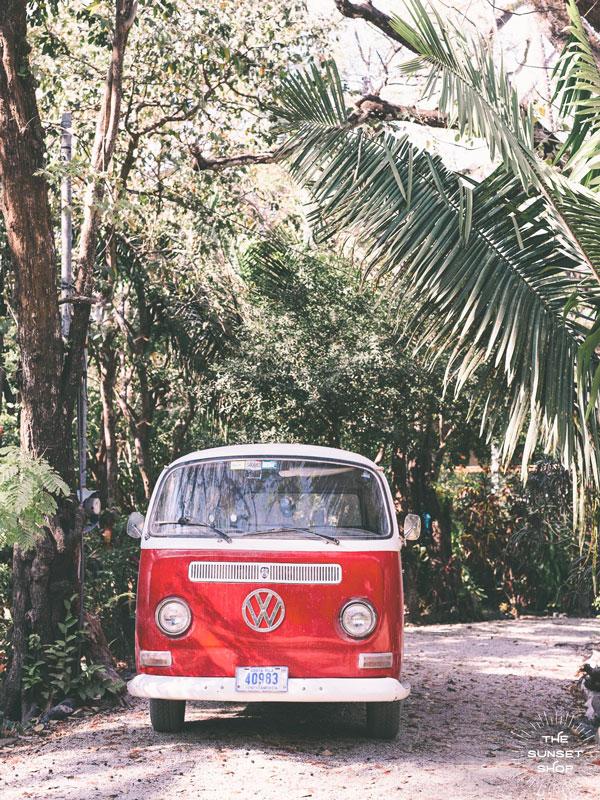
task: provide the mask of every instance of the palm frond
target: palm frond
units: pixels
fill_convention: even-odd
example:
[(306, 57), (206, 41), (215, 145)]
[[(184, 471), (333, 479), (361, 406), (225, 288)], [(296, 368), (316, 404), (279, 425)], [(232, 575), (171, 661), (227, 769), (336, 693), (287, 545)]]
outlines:
[(506, 169), (518, 177), (525, 191), (535, 190), (546, 199), (547, 211), (564, 230), (566, 246), (570, 246), (574, 257), (583, 260), (600, 281), (600, 247), (597, 239), (591, 241), (581, 230), (590, 225), (600, 226), (600, 204), (590, 202), (589, 195), (577, 183), (569, 182), (565, 176), (539, 159), (533, 150), (533, 123), (531, 107), (524, 111), (503, 67), (502, 61), (498, 64), (491, 47), (484, 40), (470, 40), (459, 30), (433, 10), (428, 13), (420, 0), (407, 0), (411, 22), (395, 17), (391, 24), (419, 55), (404, 66), (408, 72), (428, 70), (427, 92), (439, 91), (439, 108), (456, 122), (462, 134), (484, 137), (493, 158), (498, 156)]
[(569, 17), (568, 38), (554, 71), (556, 82), (554, 101), (558, 102), (562, 117), (571, 121), (571, 128), (568, 136), (556, 159), (557, 161), (566, 154), (570, 156), (567, 167), (570, 177), (595, 190), (600, 189), (600, 73), (580, 13), (574, 0), (567, 0), (567, 12)]
[(256, 289), (260, 297), (275, 301), (292, 294), (298, 302), (302, 299), (298, 297), (298, 282), (297, 277), (300, 266), (295, 250), (297, 243), (289, 236), (285, 230), (275, 229), (269, 236), (253, 243), (247, 248), (240, 258), (240, 270), (243, 278), (248, 282), (251, 287)]
[(328, 119), (310, 110), (341, 105), (332, 99), (325, 103), (323, 92), (338, 93), (340, 81), (312, 81), (310, 72), (288, 84), (282, 97), (294, 96), (294, 102), (282, 114), (292, 140), (299, 143), (290, 156), (290, 167), (296, 178), (309, 187), (316, 205), (311, 218), (324, 235), (344, 233), (354, 235), (364, 247), (368, 268), (385, 286), (397, 303), (412, 303), (418, 339), (435, 360), (441, 352), (450, 352), (448, 374), (460, 389), (476, 371), (487, 380), (489, 424), (506, 417), (505, 456), (511, 456), (522, 434), (526, 434), (525, 464), (539, 442), (549, 451), (558, 452), (566, 465), (578, 464), (589, 472), (595, 471), (596, 418), (586, 427), (585, 419), (595, 364), (576, 371), (577, 353), (587, 334), (587, 306), (572, 307), (573, 294), (600, 293), (591, 271), (578, 258), (561, 228), (554, 226), (543, 196), (529, 197), (519, 179), (500, 169), (480, 185), (471, 185), (445, 167), (441, 160), (413, 147), (406, 137), (349, 130), (341, 110)]
[(534, 152), (533, 118), (531, 113), (525, 113), (521, 107), (518, 95), (505, 72), (502, 60), (498, 63), (491, 49), (483, 39), (472, 41), (467, 39), (463, 32), (444, 19), (433, 9), (428, 13), (420, 0), (408, 0), (407, 4), (412, 24), (395, 15), (390, 25), (409, 43), (418, 55), (402, 66), (406, 73), (427, 72), (425, 96), (439, 95), (439, 107), (457, 127), (462, 136), (486, 138), (492, 159), (501, 158), (506, 167), (521, 179), (525, 189), (540, 182), (539, 164)]

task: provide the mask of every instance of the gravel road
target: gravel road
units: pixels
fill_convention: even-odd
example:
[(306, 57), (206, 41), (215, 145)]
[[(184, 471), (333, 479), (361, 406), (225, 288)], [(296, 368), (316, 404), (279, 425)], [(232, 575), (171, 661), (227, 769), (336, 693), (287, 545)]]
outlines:
[[(553, 729), (568, 730), (560, 714), (581, 713), (581, 701), (571, 689), (576, 670), (593, 647), (600, 649), (600, 621), (585, 619), (528, 619), (523, 620), (407, 628), (405, 674), (414, 687), (406, 703), (402, 733), (392, 743), (369, 742), (363, 733), (364, 711), (360, 705), (269, 705), (243, 706), (200, 704), (188, 709), (185, 731), (177, 736), (154, 733), (148, 725), (145, 703), (137, 700), (132, 708), (54, 724), (49, 731), (0, 748), (0, 796), (4, 800), (28, 798), (155, 800), (170, 798), (221, 800), (239, 797), (267, 800), (297, 800), (301, 798), (365, 800), (393, 797), (457, 800), (600, 797), (600, 758), (596, 744), (580, 744), (570, 732), (568, 745), (576, 754), (569, 759), (529, 759), (527, 750), (538, 747), (538, 719), (560, 716)], [(539, 765), (556, 767), (541, 774)]]

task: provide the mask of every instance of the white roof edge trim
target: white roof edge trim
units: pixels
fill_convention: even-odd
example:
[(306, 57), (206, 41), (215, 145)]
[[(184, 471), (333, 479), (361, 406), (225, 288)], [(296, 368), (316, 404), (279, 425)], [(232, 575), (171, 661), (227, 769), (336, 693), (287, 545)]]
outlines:
[(362, 455), (341, 449), (314, 445), (275, 443), (262, 443), (240, 445), (224, 446), (191, 452), (177, 459), (166, 466), (171, 467), (195, 461), (216, 458), (271, 457), (281, 457), (324, 458), (338, 461), (358, 463), (373, 469), (379, 469), (373, 461)]

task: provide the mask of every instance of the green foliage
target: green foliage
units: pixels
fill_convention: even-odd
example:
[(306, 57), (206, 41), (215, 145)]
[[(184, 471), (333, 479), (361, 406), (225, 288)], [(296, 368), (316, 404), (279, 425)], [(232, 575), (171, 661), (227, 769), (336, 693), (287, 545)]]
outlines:
[(139, 558), (139, 542), (125, 535), (125, 518), (115, 526), (112, 544), (109, 548), (101, 541), (97, 533), (88, 535), (86, 543), (86, 563), (85, 608), (99, 619), (113, 655), (131, 665), (134, 661), (135, 599)]
[(576, 370), (578, 354), (588, 334), (589, 317), (564, 311), (573, 294), (588, 292), (590, 297), (600, 296), (600, 287), (571, 254), (563, 233), (549, 222), (547, 204), (543, 197), (529, 198), (518, 180), (498, 170), (478, 185), (470, 185), (425, 151), (416, 150), (404, 136), (348, 130), (339, 77), (331, 64), (323, 77), (314, 70), (288, 78), (283, 89), (281, 117), (292, 148), (290, 170), (309, 189), (318, 209), (312, 220), (328, 234), (356, 234), (366, 254), (367, 271), (374, 270), (397, 305), (410, 305), (414, 311), (411, 324), (434, 363), (443, 356), (448, 374), (459, 390), (477, 373), (490, 429), (504, 422), (504, 451), (507, 462), (526, 433), (523, 461), (526, 466), (538, 445), (560, 454), (565, 464), (587, 471), (600, 449), (583, 421), (593, 390), (595, 357)]
[[(213, 157), (241, 149), (267, 150), (275, 140), (267, 103), (286, 68), (328, 50), (324, 26), (307, 23), (305, 0), (269, 0), (260, 4), (241, 4), (236, 0), (213, 2), (178, 3), (171, 0), (140, 0), (138, 18), (130, 33), (123, 82), (123, 120), (102, 212), (102, 240), (98, 249), (96, 290), (105, 300), (95, 306), (89, 339), (92, 370), (105, 365), (106, 353), (119, 353), (112, 403), (119, 402), (116, 436), (119, 446), (119, 490), (110, 502), (134, 506), (146, 501), (148, 489), (162, 465), (181, 453), (182, 446), (199, 446), (220, 436), (212, 409), (207, 409), (200, 386), (212, 364), (234, 337), (239, 320), (238, 281), (232, 266), (237, 247), (263, 225), (263, 218), (286, 206), (291, 191), (280, 175), (273, 179), (268, 168), (258, 181), (249, 169), (215, 173), (195, 169), (192, 151)], [(30, 35), (41, 113), (49, 128), (47, 176), (54, 190), (51, 201), (58, 202), (58, 183), (65, 172), (53, 134), (62, 109), (72, 109), (77, 154), (69, 169), (74, 185), (73, 215), (75, 231), (81, 223), (81, 193), (77, 188), (85, 179), (99, 92), (106, 68), (106, 42), (115, 5), (103, 0), (84, 4), (58, 3), (57, 16), (36, 17)], [(90, 377), (90, 443), (101, 436), (99, 383)], [(137, 458), (142, 451), (150, 478), (142, 481)], [(103, 466), (94, 462), (97, 451), (93, 447), (89, 462), (100, 482)], [(141, 444), (132, 443), (139, 431)]]
[[(467, 415), (467, 402), (442, 398), (442, 367), (429, 371), (422, 360), (413, 356), (408, 343), (410, 333), (401, 334), (396, 314), (376, 296), (373, 285), (362, 282), (360, 272), (352, 262), (319, 249), (306, 247), (288, 231), (282, 229), (247, 248), (241, 263), (250, 302), (238, 340), (226, 359), (215, 365), (212, 401), (217, 415), (227, 423), (226, 434), (229, 441), (252, 441), (269, 440), (311, 442), (345, 447), (374, 457), (383, 446), (386, 464), (395, 450), (416, 456), (420, 450), (431, 450), (431, 419), (443, 418), (446, 426)], [(463, 424), (454, 440), (457, 457), (480, 445), (474, 426)]]
[[(136, 243), (118, 236), (116, 245), (121, 271), (121, 277), (130, 282), (137, 292), (145, 294), (145, 306), (142, 311), (147, 317), (146, 324), (152, 327), (153, 339), (146, 344), (155, 350), (161, 345), (165, 345), (171, 353), (175, 353), (181, 365), (198, 374), (202, 373), (234, 337), (236, 329), (240, 322), (240, 315), (230, 291), (219, 275), (207, 275), (204, 282), (197, 275), (195, 280), (176, 285), (170, 275), (162, 273), (154, 279), (148, 277), (149, 260), (141, 242)], [(161, 259), (168, 259), (172, 254), (167, 239), (161, 246)]]
[[(522, 530), (540, 544), (546, 575), (522, 565), (532, 584), (543, 580), (555, 588), (565, 579), (565, 565), (572, 563), (576, 574), (596, 586), (598, 542), (595, 499), (589, 502), (589, 484), (600, 485), (599, 391), (600, 369), (597, 352), (600, 324), (596, 316), (600, 298), (599, 198), (591, 192), (599, 157), (595, 125), (600, 95), (599, 73), (574, 1), (569, 2), (570, 40), (557, 71), (562, 110), (573, 130), (566, 143), (572, 159), (567, 163), (546, 164), (534, 149), (532, 108), (524, 107), (487, 40), (467, 38), (460, 29), (416, 0), (410, 0), (408, 20), (395, 18), (391, 24), (418, 55), (404, 66), (407, 74), (425, 74), (426, 90), (464, 137), (482, 136), (502, 166), (478, 185), (450, 172), (440, 161), (412, 146), (406, 137), (377, 128), (351, 129), (339, 76), (332, 65), (287, 76), (279, 96), (278, 115), (292, 174), (311, 192), (314, 209), (312, 219), (318, 234), (350, 237), (365, 252), (367, 265), (398, 305), (410, 303), (416, 311), (412, 324), (416, 341), (430, 353), (431, 363), (446, 362), (446, 380), (461, 390), (470, 379), (485, 403), (483, 419), (490, 433), (501, 433), (506, 464), (518, 449), (522, 455), (522, 478), (539, 449), (557, 456), (577, 479), (579, 500), (571, 509), (579, 515), (564, 528), (560, 546), (548, 530), (529, 529), (530, 520), (522, 520)], [(474, 571), (463, 564), (462, 586), (471, 583), (468, 593), (476, 597), (482, 584)], [(513, 593), (529, 602), (532, 594), (518, 585)], [(526, 536), (511, 539), (514, 555)], [(579, 525), (579, 542), (572, 532), (573, 524)], [(493, 563), (503, 563), (499, 550)], [(495, 495), (484, 493), (488, 503)]]
[(453, 536), (453, 553), (461, 571), (462, 587), (481, 611), (485, 609), (501, 609), (514, 614), (525, 612), (544, 613), (560, 610), (583, 614), (590, 613), (593, 601), (592, 580), (582, 581), (578, 570), (571, 569), (576, 563), (579, 547), (573, 536), (573, 516), (570, 501), (572, 486), (567, 472), (559, 465), (550, 461), (542, 461), (534, 465), (525, 488), (517, 475), (511, 472), (501, 476), (498, 489), (493, 488), (488, 474), (466, 474), (445, 470), (437, 489), (452, 504)]
[(52, 468), (41, 458), (33, 457), (17, 447), (5, 447), (0, 449), (0, 546), (16, 544), (26, 549), (32, 546), (47, 518), (53, 515), (57, 509), (57, 497), (69, 495), (68, 487)]
[[(396, 19), (395, 28), (409, 36), (419, 56), (409, 69), (426, 65), (430, 68), (429, 86), (441, 79), (440, 109), (457, 118), (462, 132), (484, 136), (492, 153), (498, 152), (506, 171), (517, 176), (527, 192), (531, 189), (542, 198), (552, 227), (562, 232), (572, 258), (581, 262), (579, 273), (587, 284), (574, 290), (574, 300), (565, 305), (565, 316), (578, 304), (584, 327), (589, 329), (591, 319), (597, 316), (600, 275), (600, 239), (597, 234), (600, 221), (600, 203), (597, 193), (589, 190), (599, 188), (596, 177), (600, 148), (597, 120), (600, 103), (600, 74), (574, 0), (566, 3), (570, 19), (569, 37), (556, 71), (556, 95), (568, 130), (566, 142), (553, 166), (540, 161), (532, 147), (531, 137), (522, 135), (526, 120), (531, 118), (531, 105), (525, 113), (518, 97), (495, 60), (491, 46), (482, 40), (469, 41), (452, 24), (425, 10), (420, 0), (410, 0), (411, 24)], [(588, 338), (581, 344), (576, 366), (577, 401), (574, 408), (568, 396), (563, 411), (573, 420), (570, 427), (579, 441), (577, 452), (570, 452), (563, 445), (561, 455), (566, 466), (600, 485), (599, 462), (600, 445), (598, 440), (600, 372), (595, 346), (598, 319)], [(568, 151), (571, 157), (563, 170), (558, 158)], [(538, 410), (531, 408), (530, 417), (534, 421)], [(530, 338), (527, 331), (516, 336)], [(588, 399), (582, 403), (582, 395), (588, 393)]]
[(567, 0), (567, 7), (570, 23), (567, 29), (568, 39), (555, 68), (556, 88), (554, 100), (559, 102), (559, 106), (562, 117), (571, 121), (571, 126), (567, 138), (556, 156), (556, 163), (565, 155), (570, 156), (565, 168), (571, 178), (596, 191), (600, 188), (600, 172), (598, 168), (600, 159), (600, 72), (587, 34), (575, 0)]
[[(565, 507), (532, 500), (512, 474), (497, 494), (484, 479), (457, 477), (454, 471), (474, 451), (484, 463), (488, 450), (478, 434), (482, 418), (508, 430), (506, 453), (537, 459), (540, 447), (561, 451), (565, 463), (594, 466), (584, 418), (593, 400), (598, 330), (591, 328), (599, 293), (591, 266), (598, 239), (593, 155), (584, 150), (595, 134), (596, 81), (583, 27), (570, 0), (572, 31), (557, 76), (568, 140), (555, 167), (542, 162), (533, 148), (532, 121), (486, 42), (471, 40), (415, 3), (410, 20), (394, 22), (420, 53), (405, 69), (423, 76), (463, 136), (483, 135), (503, 166), (478, 186), (382, 126), (350, 131), (342, 82), (329, 58), (326, 31), (309, 28), (304, 2), (219, 3), (140, 0), (140, 17), (131, 32), (123, 86), (123, 120), (103, 211), (90, 335), (90, 485), (103, 487), (106, 463), (101, 377), (113, 368), (114, 382), (104, 408), (118, 408), (114, 425), (118, 476), (114, 513), (145, 503), (142, 460), (152, 482), (161, 467), (183, 452), (225, 442), (280, 440), (333, 444), (381, 458), (401, 510), (435, 511), (452, 537), (450, 556), (442, 558), (430, 535), (405, 552), (408, 582), (418, 586), (423, 615), (430, 619), (479, 617), (498, 610), (586, 609), (598, 568), (590, 528), (586, 529), (581, 550)], [(32, 55), (41, 113), (49, 132), (46, 176), (55, 190), (67, 170), (73, 179), (75, 231), (81, 222), (81, 196), (114, 6), (106, 0), (81, 4), (35, 0), (29, 3)], [(86, 536), (86, 608), (99, 617), (116, 658), (131, 662), (138, 545), (124, 536), (120, 517), (108, 548), (95, 530)], [(35, 640), (27, 671), (29, 692), (42, 700), (101, 692), (101, 668), (78, 671), (82, 637), (70, 616), (58, 640), (44, 649)], [(217, 172), (194, 168), (193, 151), (211, 157), (274, 148), (281, 127), (293, 152), (293, 168), (320, 205), (312, 219), (320, 244), (306, 247), (297, 192), (276, 165)], [(57, 496), (42, 486), (28, 533), (4, 495), (0, 479), (0, 541), (29, 543)], [(56, 124), (64, 107), (73, 110), (77, 153), (68, 170), (59, 162)], [(5, 368), (12, 388), (18, 385), (18, 356), (12, 317), (0, 306)], [(9, 617), (9, 553), (0, 553), (0, 651)], [(18, 441), (17, 407), (11, 401), (2, 406), (3, 443)], [(331, 234), (351, 237), (354, 257), (345, 259)], [(444, 392), (446, 378), (467, 389), (459, 398)], [(271, 101), (283, 77), (283, 84), (274, 128)], [(294, 65), (312, 61), (325, 65), (304, 73)], [(16, 532), (5, 539), (4, 513)], [(488, 403), (467, 400), (476, 390)], [(443, 479), (436, 483), (442, 458), (446, 466)], [(588, 415), (592, 437), (598, 420)]]
[(502, 62), (498, 63), (490, 43), (482, 38), (467, 39), (458, 26), (447, 20), (443, 20), (436, 11), (427, 11), (420, 0), (410, 0), (408, 4), (410, 22), (396, 18), (391, 25), (410, 41), (418, 56), (405, 66), (409, 73), (425, 68), (429, 70), (427, 85), (432, 90), (440, 82), (439, 108), (458, 122), (460, 133), (470, 136), (477, 135), (486, 140), (492, 157), (499, 156), (507, 172), (516, 176), (527, 193), (531, 190), (543, 198), (552, 226), (563, 232), (572, 257), (586, 265), (588, 271), (600, 282), (600, 242), (594, 233), (600, 223), (600, 200), (579, 183), (539, 158), (533, 148), (532, 105), (523, 109), (518, 95), (505, 74)]
[(54, 15), (58, 13), (59, 0), (29, 0), (27, 3), (27, 11), (29, 24), (41, 24), (45, 22)]
[(85, 704), (119, 694), (124, 685), (108, 678), (102, 665), (89, 663), (80, 655), (86, 639), (85, 631), (78, 629), (78, 621), (72, 610), (73, 600), (65, 603), (66, 609), (65, 620), (57, 626), (62, 636), (49, 644), (41, 644), (38, 635), (31, 635), (29, 639), (27, 660), (24, 667), (23, 688), (29, 698), (42, 706), (48, 706), (67, 697), (71, 697)]

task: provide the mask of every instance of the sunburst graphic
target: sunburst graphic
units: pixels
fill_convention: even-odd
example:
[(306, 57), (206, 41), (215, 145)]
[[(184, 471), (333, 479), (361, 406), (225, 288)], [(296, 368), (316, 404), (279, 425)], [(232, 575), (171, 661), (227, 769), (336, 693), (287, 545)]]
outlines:
[(554, 713), (545, 712), (539, 715), (524, 728), (511, 731), (513, 738), (513, 749), (517, 751), (522, 767), (516, 780), (525, 797), (541, 800), (548, 798), (559, 800), (573, 797), (573, 778), (577, 773), (585, 768), (586, 757), (593, 749), (595, 737), (593, 732), (572, 714), (555, 709)]

